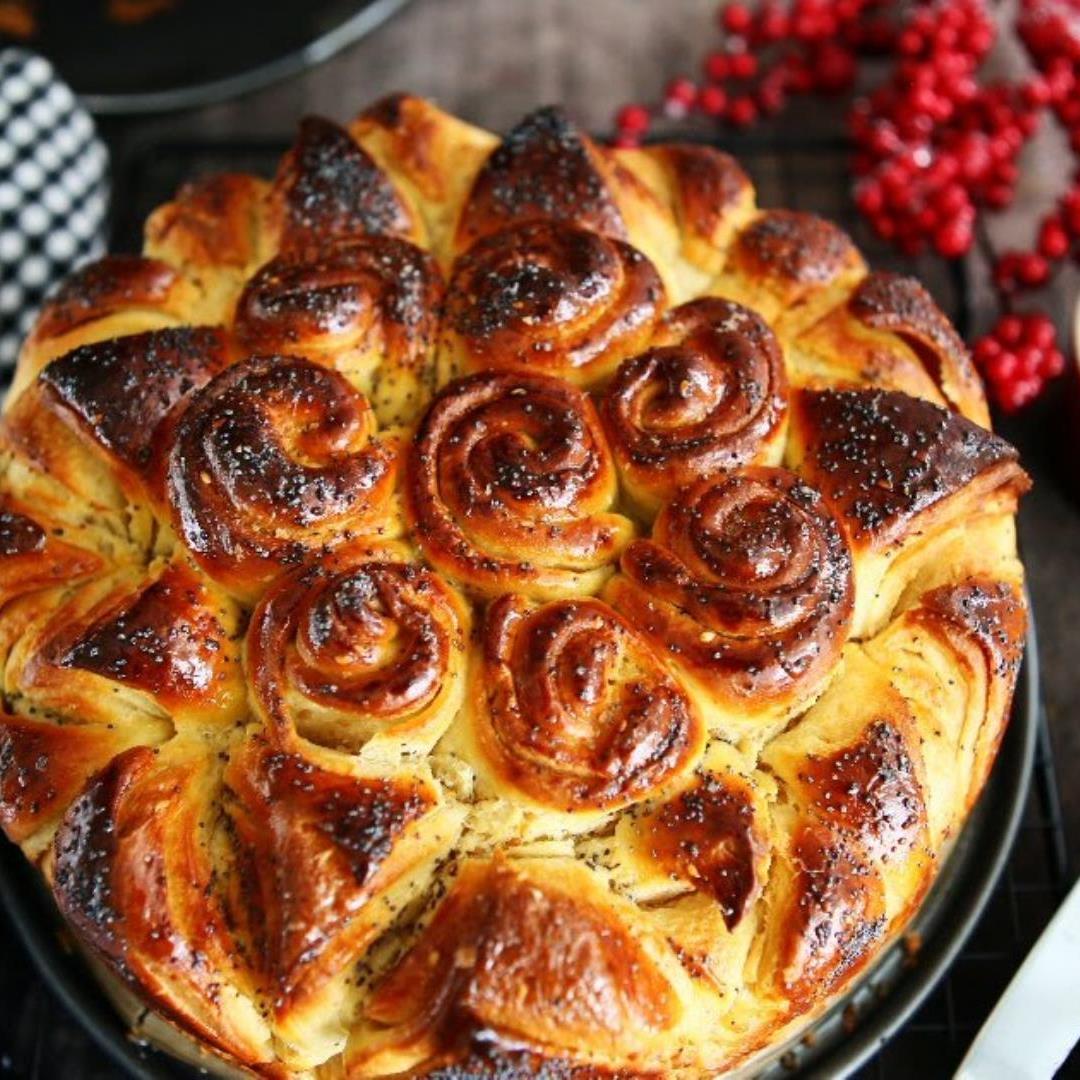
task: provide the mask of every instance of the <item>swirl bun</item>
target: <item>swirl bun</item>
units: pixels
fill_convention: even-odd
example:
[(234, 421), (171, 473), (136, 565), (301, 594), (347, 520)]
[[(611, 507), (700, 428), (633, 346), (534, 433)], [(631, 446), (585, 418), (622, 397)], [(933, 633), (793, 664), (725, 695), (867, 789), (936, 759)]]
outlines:
[(760, 739), (815, 695), (839, 656), (851, 617), (853, 598), (851, 557), (836, 522), (815, 490), (786, 470), (751, 466), (702, 482), (660, 512), (650, 540), (634, 541), (622, 555), (621, 574), (611, 581), (607, 594), (614, 606), (670, 656), (711, 704), (713, 722), (725, 735)]
[(601, 401), (601, 414), (626, 488), (636, 503), (651, 511), (701, 477), (749, 463), (779, 465), (786, 426), (786, 378), (780, 345), (764, 321), (752, 311), (724, 299), (706, 298), (687, 303), (669, 312), (660, 324), (651, 349), (623, 363)]
[(234, 333), (241, 346), (250, 353), (284, 353), (301, 356), (341, 372), (370, 399), (381, 424), (410, 423), (427, 402), (434, 382), (433, 355), (443, 285), (433, 259), (416, 246), (395, 237), (370, 237), (355, 242), (276, 257), (262, 267), (248, 283), (237, 304)]
[(704, 728), (693, 704), (649, 643), (605, 603), (592, 597), (554, 601), (536, 608), (520, 596), (504, 596), (489, 609), (472, 678), (468, 715), (457, 730), (480, 777), (480, 794), (509, 793), (536, 811), (573, 815), (568, 827), (587, 827), (595, 815), (641, 800), (692, 768), (703, 747)]
[(248, 632), (247, 659), (254, 701), (271, 728), (288, 745), (293, 732), (319, 743), (355, 751), (366, 745), (385, 754), (388, 749), (429, 750), (453, 718), (463, 698), (465, 650), (470, 620), (469, 610), (459, 595), (431, 572), (409, 562), (403, 545), (353, 546), (318, 564), (287, 575), (274, 585), (256, 609)]
[(406, 511), (416, 539), (431, 564), (474, 594), (498, 595), (511, 589), (537, 598), (596, 591), (611, 572), (612, 564), (633, 533), (630, 521), (610, 509), (616, 497), (615, 469), (595, 409), (585, 395), (565, 382), (543, 376), (483, 373), (451, 383), (438, 397), (422, 421), (406, 462)]
[(664, 287), (654, 267), (642, 253), (625, 243), (573, 225), (540, 221), (509, 228), (479, 241), (457, 262), (448, 290), (440, 366), (447, 375), (486, 369), (537, 370), (589, 386), (608, 376), (623, 358), (645, 348), (664, 305)]
[(247, 359), (226, 370), (195, 395), (179, 423), (167, 460), (167, 495), (175, 527), (200, 565), (215, 579), (242, 596), (256, 595), (280, 567), (297, 563), (308, 551), (327, 548), (357, 535), (389, 534), (397, 527), (390, 503), (394, 481), (390, 448), (373, 439), (375, 421), (367, 401), (341, 375), (298, 358), (267, 356)]

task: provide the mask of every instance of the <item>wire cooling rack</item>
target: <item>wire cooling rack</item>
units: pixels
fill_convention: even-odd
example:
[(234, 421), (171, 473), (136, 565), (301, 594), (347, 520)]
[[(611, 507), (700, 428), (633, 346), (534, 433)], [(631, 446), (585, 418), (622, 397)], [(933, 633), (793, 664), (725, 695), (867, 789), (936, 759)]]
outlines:
[[(1040, 717), (1033, 781), (1017, 839), (1006, 868), (976, 928), (947, 975), (914, 1016), (856, 1075), (861, 1080), (904, 1080), (950, 1076), (1010, 978), (1064, 896), (1071, 877), (1053, 759), (1044, 717)], [(877, 241), (855, 213), (848, 194), (845, 145), (839, 140), (773, 141), (747, 137), (733, 147), (755, 181), (761, 204), (810, 210), (835, 220), (847, 228), (874, 266), (907, 271), (921, 277), (963, 333), (970, 323), (972, 302), (964, 267), (932, 258), (904, 259)], [(0, 924), (0, 1077), (30, 1080), (105, 1080), (119, 1074), (43, 984), (24, 949), (4, 923)], [(113, 250), (139, 250), (141, 223), (152, 208), (169, 197), (184, 180), (206, 172), (247, 171), (270, 176), (285, 145), (277, 140), (174, 142), (139, 148), (114, 173)], [(1074, 1053), (1059, 1076), (1080, 1076), (1080, 1053)]]

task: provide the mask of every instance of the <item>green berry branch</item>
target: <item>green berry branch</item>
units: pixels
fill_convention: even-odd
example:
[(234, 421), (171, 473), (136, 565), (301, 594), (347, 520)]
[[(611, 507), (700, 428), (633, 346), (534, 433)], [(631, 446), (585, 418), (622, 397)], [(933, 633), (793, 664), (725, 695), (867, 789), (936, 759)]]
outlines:
[(615, 114), (616, 146), (637, 146), (659, 116), (677, 119), (696, 113), (736, 130), (782, 113), (793, 98), (809, 95), (851, 95), (864, 62), (873, 60), (879, 77), (871, 90), (852, 99), (846, 118), (854, 149), (852, 162), (854, 203), (876, 234), (909, 256), (931, 251), (951, 260), (965, 256), (977, 241), (990, 257), (1000, 316), (989, 333), (973, 343), (973, 356), (996, 405), (1011, 413), (1033, 401), (1066, 367), (1052, 320), (1040, 310), (1017, 311), (1017, 299), (1048, 284), (1069, 258), (1080, 255), (1080, 178), (1074, 178), (1053, 209), (1039, 223), (1029, 249), (994, 254), (986, 235), (985, 216), (1013, 205), (1019, 174), (1018, 156), (1047, 118), (1060, 124), (1074, 153), (1080, 156), (1080, 0), (1020, 0), (1014, 28), (1031, 62), (1031, 73), (1019, 80), (981, 78), (981, 67), (994, 46), (999, 28), (988, 0), (767, 0), (754, 8), (738, 1), (722, 4), (717, 14), (721, 43), (704, 57), (700, 81), (683, 76), (670, 80), (658, 105), (626, 104)]

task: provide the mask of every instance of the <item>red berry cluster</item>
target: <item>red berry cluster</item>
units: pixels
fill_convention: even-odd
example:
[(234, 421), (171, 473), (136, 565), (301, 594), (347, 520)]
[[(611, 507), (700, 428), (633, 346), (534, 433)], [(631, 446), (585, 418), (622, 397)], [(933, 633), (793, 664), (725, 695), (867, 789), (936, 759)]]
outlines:
[[(1080, 7), (1065, 0), (1023, 0), (1017, 23), (1017, 31), (1037, 72), (1020, 89), (1030, 109), (1049, 108), (1064, 129), (1074, 152), (1080, 154), (1080, 98), (1076, 94), (1080, 73)], [(1056, 206), (1039, 224), (1035, 250), (1028, 252), (1006, 252), (997, 261), (994, 268), (995, 285), (1005, 294), (1045, 285), (1054, 270), (1071, 252), (1080, 235), (1080, 181), (1075, 180)]]
[(977, 210), (982, 207), (1000, 207), (1010, 203), (1017, 178), (1016, 154), (1037, 126), (1037, 115), (1024, 106), (1019, 94), (1007, 85), (978, 86), (974, 74), (995, 41), (995, 28), (982, 0), (954, 0), (914, 8), (897, 35), (897, 60), (889, 77), (870, 96), (855, 103), (849, 120), (855, 142), (856, 202), (877, 233), (911, 255), (931, 246), (944, 257), (956, 258), (971, 249)]
[[(849, 90), (855, 79), (858, 54), (886, 49), (891, 44), (892, 28), (885, 19), (868, 17), (868, 12), (881, 6), (881, 0), (793, 0), (789, 5), (767, 0), (753, 8), (739, 1), (721, 6), (718, 16), (724, 44), (704, 57), (700, 83), (684, 75), (668, 82), (661, 109), (667, 117), (681, 118), (694, 111), (739, 129), (781, 112), (792, 94), (822, 93), (837, 94)], [(653, 112), (643, 104), (626, 105), (616, 114), (616, 145), (635, 146), (650, 128)]]
[[(1048, 111), (1063, 126), (1077, 155), (1080, 149), (1080, 0), (1021, 0), (1015, 28), (1036, 70), (1021, 82), (979, 82), (978, 69), (994, 45), (997, 31), (988, 0), (787, 0), (766, 0), (753, 8), (742, 2), (722, 3), (718, 16), (723, 45), (706, 55), (701, 83), (683, 76), (670, 81), (660, 106), (627, 105), (617, 114), (617, 145), (637, 146), (658, 114), (679, 118), (695, 111), (739, 129), (777, 113), (794, 94), (836, 94), (853, 87), (860, 58), (887, 55), (886, 75), (869, 95), (854, 102), (848, 118), (854, 143), (855, 202), (876, 233), (911, 256), (929, 249), (951, 259), (965, 255), (975, 243), (979, 213), (1003, 209), (1012, 204), (1019, 175), (1018, 156)], [(1006, 314), (975, 350), (994, 400), (1010, 411), (1033, 399), (1063, 365), (1046, 316)], [(1040, 223), (1033, 250), (1006, 252), (994, 261), (994, 278), (1002, 308), (1009, 312), (1016, 292), (1045, 285), (1065, 257), (1080, 254), (1080, 176)]]
[(1065, 368), (1065, 358), (1056, 345), (1056, 333), (1053, 323), (1046, 315), (1039, 313), (1017, 314), (1011, 313), (1002, 316), (990, 332), (976, 342), (973, 352), (976, 363), (995, 399), (1005, 412), (1014, 412), (1038, 397), (1047, 380), (1061, 375)]

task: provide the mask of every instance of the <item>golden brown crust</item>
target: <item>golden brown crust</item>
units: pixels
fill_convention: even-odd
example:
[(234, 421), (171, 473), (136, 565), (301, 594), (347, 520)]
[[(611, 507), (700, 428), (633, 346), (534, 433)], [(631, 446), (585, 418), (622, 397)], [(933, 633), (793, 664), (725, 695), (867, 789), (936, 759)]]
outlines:
[[(506, 859), (468, 864), (420, 940), (378, 988), (367, 1008), (368, 1017), (419, 1041), (426, 1051), (468, 1053), (470, 1036), (485, 1028), (517, 1045), (573, 1050), (586, 1046), (610, 1050), (631, 1030), (637, 1037), (673, 1026), (680, 1008), (668, 982), (649, 955), (620, 922), (614, 911), (604, 908), (582, 870), (563, 881), (549, 882)], [(576, 894), (566, 887), (578, 883)]]
[(895, 392), (872, 390), (829, 390), (799, 392), (793, 404), (793, 415), (800, 433), (800, 468), (822, 491), (838, 514), (853, 545), (857, 547), (892, 544), (916, 516), (982, 477), (1023, 491), (1029, 483), (1017, 464), (1017, 453), (1009, 444), (974, 424), (929, 403)]
[[(1012, 446), (960, 415), (928, 402), (892, 390), (800, 390), (793, 397), (788, 458), (822, 492), (841, 524), (856, 559), (856, 614), (852, 632), (860, 638), (881, 628), (905, 593), (973, 572), (996, 574), (1008, 571), (1015, 544), (1008, 520), (1029, 483)], [(968, 529), (982, 529), (983, 542), (972, 546)]]
[(650, 638), (723, 711), (720, 730), (746, 735), (739, 726), (768, 723), (808, 700), (835, 663), (852, 611), (851, 557), (835, 521), (814, 489), (786, 470), (748, 467), (700, 483), (664, 508), (654, 526), (652, 539), (632, 542), (622, 557), (619, 576), (608, 586), (610, 601)]
[(849, 238), (831, 222), (803, 212), (784, 210), (774, 210), (763, 213), (740, 235), (733, 252), (733, 259), (744, 273), (760, 275), (789, 290), (829, 283), (851, 264), (855, 257), (855, 250)]
[(643, 798), (692, 766), (702, 748), (704, 728), (695, 708), (651, 646), (611, 608), (595, 598), (558, 600), (533, 609), (523, 598), (507, 595), (492, 604), (487, 615), (470, 694), (471, 755), (489, 776), (487, 786), (508, 787), (535, 804), (568, 813), (612, 809)]
[(544, 376), (483, 373), (451, 383), (437, 398), (421, 422), (406, 461), (406, 509), (414, 537), (433, 566), (471, 592), (489, 596), (513, 590), (537, 597), (595, 590), (612, 569), (613, 562), (633, 531), (628, 520), (610, 510), (616, 494), (615, 469), (594, 408), (586, 396), (565, 382)]
[[(219, 329), (204, 327), (178, 327), (111, 339), (83, 346), (51, 362), (38, 379), (43, 389), (71, 420), (75, 427), (132, 475), (148, 482), (160, 444), (163, 426), (177, 415), (193, 392), (201, 388), (227, 365), (225, 336)], [(132, 415), (138, 416), (140, 422), (132, 423)]]
[(703, 477), (746, 464), (778, 464), (782, 453), (787, 411), (787, 384), (780, 344), (761, 318), (739, 305), (716, 297), (692, 301), (666, 313), (648, 351), (623, 362), (601, 400), (601, 413), (625, 486), (639, 504), (651, 510)]
[(133, 743), (129, 733), (115, 728), (95, 725), (61, 725), (28, 717), (0, 714), (0, 826), (13, 842), (24, 844), (41, 830), (55, 824), (81, 791), (86, 781)]
[(103, 559), (98, 555), (62, 540), (63, 529), (48, 529), (32, 516), (25, 505), (9, 497), (0, 499), (0, 610), (18, 596), (52, 585), (88, 577), (103, 567)]
[(786, 857), (791, 862), (791, 880), (785, 903), (777, 920), (780, 929), (777, 952), (773, 959), (779, 988), (797, 1009), (828, 996), (865, 966), (886, 930), (884, 898), (881, 879), (856, 846), (844, 839), (842, 834), (809, 819), (796, 823)]
[(178, 424), (167, 461), (167, 494), (176, 530), (198, 562), (214, 578), (241, 595), (255, 595), (281, 568), (298, 563), (308, 551), (325, 549), (358, 535), (393, 534), (394, 525), (390, 502), (394, 472), (389, 448), (374, 439), (374, 421), (367, 400), (336, 373), (297, 358), (266, 356), (243, 361), (223, 372), (195, 396)]
[(650, 148), (647, 152), (665, 168), (674, 194), (674, 206), (683, 237), (684, 246), (693, 261), (719, 269), (713, 253), (722, 254), (730, 241), (735, 225), (753, 204), (753, 188), (745, 172), (734, 158), (708, 145), (671, 143)]
[(871, 856), (878, 859), (903, 858), (925, 827), (925, 812), (915, 766), (902, 732), (886, 718), (873, 721), (853, 743), (825, 756), (810, 754), (796, 776), (804, 802), (812, 812), (840, 832), (851, 833)]
[(285, 252), (334, 240), (348, 240), (370, 235), (393, 234), (416, 240), (417, 228), (414, 216), (386, 174), (346, 130), (325, 118), (310, 116), (301, 121), (297, 140), (281, 162), (270, 198), (270, 214), (280, 236), (278, 246)]
[(178, 325), (191, 320), (191, 313), (198, 303), (198, 294), (194, 285), (164, 261), (135, 255), (109, 255), (85, 266), (64, 282), (46, 303), (20, 353), (11, 398), (32, 381), (49, 361), (79, 345), (145, 330)]
[(223, 727), (235, 721), (246, 703), (236, 634), (240, 617), (236, 609), (190, 566), (180, 561), (147, 576), (121, 572), (77, 586), (53, 598), (52, 610), (28, 627), (7, 659), (6, 692), (79, 722), (125, 722), (169, 733), (173, 724), (193, 721)]
[(589, 386), (611, 373), (622, 358), (645, 348), (664, 305), (664, 286), (649, 260), (630, 245), (577, 226), (555, 222), (533, 222), (498, 232), (476, 243), (457, 263), (448, 288), (442, 366), (447, 374), (492, 369), (539, 371)]
[(729, 776), (704, 771), (688, 787), (640, 821), (641, 843), (666, 873), (711, 896), (719, 906), (728, 930), (734, 930), (747, 915), (761, 893), (763, 882), (758, 869), (767, 841), (755, 816), (755, 800), (746, 783)]
[(184, 184), (177, 193), (175, 200), (156, 209), (146, 221), (145, 240), (148, 251), (169, 262), (183, 266), (194, 274), (211, 272), (224, 266), (239, 271), (248, 270), (259, 261), (261, 219), (260, 210), (265, 194), (266, 182), (244, 174), (213, 174)]
[(278, 1019), (299, 1008), (350, 960), (359, 956), (379, 926), (363, 915), (365, 906), (377, 907), (377, 898), (391, 876), (404, 872), (392, 852), (410, 826), (433, 808), (437, 797), (419, 778), (363, 778), (331, 772), (303, 757), (277, 750), (259, 738), (247, 741), (230, 762), (224, 777), (229, 790), (230, 827), (239, 853), (230, 914), (242, 925), (252, 963), (265, 979)]
[(918, 357), (948, 403), (966, 416), (986, 426), (985, 400), (970, 355), (959, 336), (923, 286), (916, 279), (888, 273), (869, 274), (856, 290), (849, 302), (852, 315), (871, 329), (888, 331), (898, 336)]
[(179, 286), (180, 279), (173, 269), (161, 261), (134, 255), (109, 255), (88, 265), (64, 283), (52, 297), (40, 316), (33, 337), (46, 339), (59, 337), (88, 322), (127, 308), (143, 307), (167, 309)]
[(954, 831), (956, 819), (972, 805), (983, 788), (1003, 736), (1015, 686), (1027, 628), (1026, 606), (1018, 583), (979, 575), (929, 590), (866, 645), (868, 653), (912, 703), (930, 775), (926, 790), (932, 813), (932, 832), (938, 845)]
[(503, 140), (492, 153), (476, 177), (458, 225), (456, 243), (460, 252), (468, 249), (480, 238), (525, 222), (540, 220), (564, 223), (617, 239), (626, 239), (626, 226), (609, 187), (604, 163), (594, 143), (557, 107), (544, 107), (526, 116)]
[(164, 1013), (221, 1051), (253, 1063), (272, 1060), (266, 1032), (249, 996), (251, 985), (237, 958), (236, 948), (215, 888), (209, 854), (205, 757), (194, 751), (159, 761), (153, 750), (138, 746), (121, 755), (93, 780), (65, 816), (54, 842), (53, 891), (62, 912), (123, 980)]
[(847, 298), (865, 272), (864, 262), (849, 237), (835, 225), (806, 212), (784, 210), (763, 211), (734, 239), (724, 270), (709, 291), (738, 300), (759, 311), (779, 333), (797, 333)]

